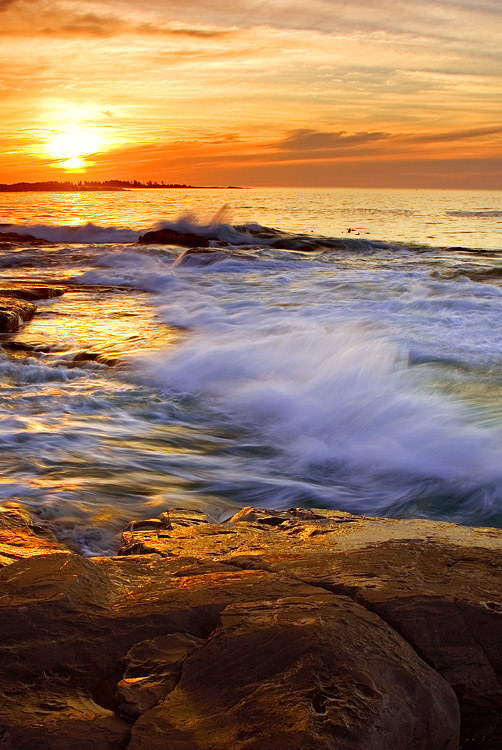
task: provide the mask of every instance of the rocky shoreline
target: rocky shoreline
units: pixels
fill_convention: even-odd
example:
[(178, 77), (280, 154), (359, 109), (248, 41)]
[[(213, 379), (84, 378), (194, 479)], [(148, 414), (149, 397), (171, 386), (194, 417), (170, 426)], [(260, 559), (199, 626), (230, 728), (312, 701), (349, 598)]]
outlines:
[[(275, 511), (246, 508), (224, 523), (213, 524), (200, 512), (171, 508), (154, 519), (133, 521), (124, 529), (121, 547), (116, 556), (85, 559), (63, 546), (45, 525), (35, 523), (23, 507), (13, 503), (0, 506), (0, 631), (2, 639), (0, 750), (255, 750), (410, 750), (499, 749), (502, 745), (502, 531), (420, 520), (400, 520), (362, 517), (336, 511), (296, 509)], [(10, 334), (34, 315), (35, 301), (65, 294), (68, 285), (5, 281), (0, 290), (0, 333)], [(33, 346), (6, 336), (1, 345), (9, 354), (32, 352)], [(188, 244), (179, 261), (185, 263), (205, 255)]]
[(85, 559), (65, 549), (18, 504), (3, 505), (0, 515), (0, 621), (2, 644), (0, 747), (4, 750), (44, 749), (103, 750), (254, 750), (409, 749), (500, 748), (502, 741), (502, 605), (501, 601), (502, 531), (426, 521), (372, 518), (325, 510), (274, 511), (245, 508), (224, 523), (210, 524), (202, 512), (171, 508), (154, 519), (131, 522), (123, 532), (122, 546), (116, 556)]

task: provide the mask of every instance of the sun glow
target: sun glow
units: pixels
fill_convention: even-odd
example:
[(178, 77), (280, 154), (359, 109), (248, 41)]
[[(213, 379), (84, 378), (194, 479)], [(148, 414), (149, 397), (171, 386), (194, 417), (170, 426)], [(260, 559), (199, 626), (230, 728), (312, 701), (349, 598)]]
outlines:
[(102, 144), (103, 140), (100, 136), (91, 131), (77, 128), (73, 128), (54, 136), (47, 145), (46, 149), (49, 154), (59, 160), (57, 166), (65, 169), (74, 170), (79, 170), (85, 168), (86, 164), (85, 157), (97, 152)]

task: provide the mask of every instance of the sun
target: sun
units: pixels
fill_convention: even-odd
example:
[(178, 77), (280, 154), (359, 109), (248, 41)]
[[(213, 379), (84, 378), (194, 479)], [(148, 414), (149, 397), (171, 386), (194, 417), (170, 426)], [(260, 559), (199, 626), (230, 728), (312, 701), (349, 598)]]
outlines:
[(93, 131), (80, 128), (73, 128), (55, 135), (49, 142), (46, 147), (47, 153), (60, 160), (57, 165), (62, 168), (72, 170), (77, 170), (85, 168), (86, 164), (84, 157), (97, 152), (102, 144), (102, 138)]

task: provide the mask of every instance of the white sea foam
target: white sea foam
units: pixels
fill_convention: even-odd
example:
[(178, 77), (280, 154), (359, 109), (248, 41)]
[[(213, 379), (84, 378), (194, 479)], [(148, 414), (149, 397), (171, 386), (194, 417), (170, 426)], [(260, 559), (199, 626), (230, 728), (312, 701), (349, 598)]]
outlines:
[[(137, 194), (86, 195), (88, 226), (78, 224), (82, 207), (70, 214), (63, 198), (42, 195), (24, 200), (17, 223), (0, 230), (24, 232), (60, 242), (57, 248), (3, 249), (11, 278), (25, 278), (27, 261), (44, 280), (72, 277), (87, 284), (129, 286), (152, 294), (121, 295), (111, 320), (135, 314), (137, 301), (156, 308), (157, 320), (183, 328), (166, 350), (133, 361), (130, 370), (87, 363), (75, 368), (55, 353), (25, 359), (22, 354), (0, 351), (4, 419), (0, 426), (0, 469), (5, 497), (18, 496), (86, 554), (113, 551), (115, 535), (129, 518), (154, 516), (169, 504), (191, 502), (206, 509), (211, 502), (279, 506), (304, 505), (345, 508), (372, 514), (431, 516), (470, 523), (502, 525), (502, 412), (499, 398), (502, 361), (501, 285), (474, 282), (457, 274), (498, 264), (453, 251), (469, 231), (469, 241), (489, 253), (497, 249), (497, 205), (491, 196), (427, 195), (395, 191), (392, 196), (366, 191), (339, 212), (342, 192), (261, 194), (239, 192), (232, 200), (244, 202), (234, 221), (226, 214), (202, 218), (221, 198), (193, 191), (176, 204), (175, 192), (149, 191)], [(209, 238), (211, 263), (189, 252), (179, 263), (183, 248), (130, 245), (161, 217), (175, 217), (191, 203), (202, 210), (159, 225)], [(66, 295), (47, 306), (21, 336), (37, 330), (42, 344), (44, 316), (71, 327)], [(4, 199), (3, 219), (14, 222), (13, 197)]]
[(4, 225), (0, 228), (0, 232), (12, 232), (31, 235), (37, 238), (57, 243), (80, 243), (84, 244), (125, 243), (138, 241), (139, 232), (128, 229), (113, 227), (101, 227), (90, 222), (82, 225), (45, 225), (41, 224), (31, 225)]
[(329, 329), (316, 323), (299, 323), (286, 330), (273, 333), (228, 331), (210, 336), (196, 335), (175, 350), (149, 356), (138, 363), (149, 380), (166, 392), (197, 399), (198, 408), (213, 421), (244, 427), (262, 444), (273, 446), (279, 457), (266, 459), (267, 464), (284, 473), (304, 474), (322, 481), (338, 481), (349, 472), (357, 472), (358, 481), (395, 474), (465, 483), (502, 480), (502, 434), (473, 425), (466, 410), (458, 404), (432, 394), (407, 366), (406, 356), (395, 344), (360, 327), (352, 325)]

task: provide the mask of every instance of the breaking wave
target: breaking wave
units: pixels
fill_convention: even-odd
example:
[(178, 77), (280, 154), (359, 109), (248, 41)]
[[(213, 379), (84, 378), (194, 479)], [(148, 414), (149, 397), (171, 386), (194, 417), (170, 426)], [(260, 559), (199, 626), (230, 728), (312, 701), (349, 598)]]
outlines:
[(79, 225), (45, 225), (41, 224), (33, 225), (4, 225), (0, 226), (0, 232), (13, 232), (32, 236), (36, 238), (56, 243), (102, 244), (109, 243), (129, 243), (137, 241), (139, 233), (130, 229), (111, 227), (104, 227), (90, 223)]
[(0, 233), (11, 232), (18, 234), (30, 235), (38, 239), (60, 244), (135, 244), (146, 231), (174, 230), (178, 233), (194, 235), (208, 241), (214, 248), (229, 247), (265, 248), (305, 253), (312, 253), (322, 251), (336, 251), (365, 254), (372, 254), (380, 250), (401, 251), (411, 248), (379, 241), (354, 237), (327, 237), (316, 235), (289, 232), (252, 222), (245, 224), (231, 224), (229, 209), (225, 206), (211, 218), (202, 218), (193, 213), (184, 213), (173, 221), (159, 221), (148, 230), (139, 231), (134, 229), (112, 226), (100, 226), (90, 222), (82, 225), (46, 225), (42, 224), (24, 225), (0, 225)]
[[(469, 497), (462, 509), (463, 515), (501, 514), (502, 460), (502, 436), (499, 431), (473, 424), (465, 407), (431, 392), (408, 365), (406, 352), (395, 344), (353, 325), (343, 325), (332, 331), (317, 323), (297, 321), (298, 325), (264, 335), (264, 331), (212, 332), (212, 336), (196, 335), (176, 349), (148, 356), (134, 363), (149, 383), (193, 405), (220, 430), (243, 429), (250, 444), (261, 445), (262, 457), (252, 459), (247, 470), (254, 476), (274, 478), (280, 499), (270, 487), (270, 505), (297, 503), (300, 484), (304, 503), (310, 492), (312, 502), (319, 494), (325, 504), (371, 514), (385, 513), (391, 505), (396, 513), (400, 504), (416, 503), (415, 512), (421, 515), (419, 496), (427, 487), (426, 497), (446, 490), (452, 495)], [(493, 484), (499, 487), (493, 497)]]

